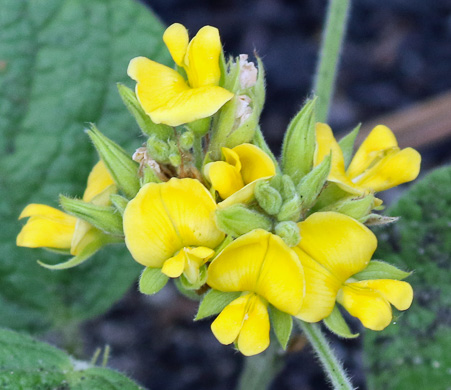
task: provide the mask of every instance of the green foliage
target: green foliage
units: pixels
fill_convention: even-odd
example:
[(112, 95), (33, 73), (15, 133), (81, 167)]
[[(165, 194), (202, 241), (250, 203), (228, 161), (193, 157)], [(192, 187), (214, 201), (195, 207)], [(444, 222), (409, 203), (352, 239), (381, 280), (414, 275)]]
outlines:
[(393, 321), (397, 324), (392, 325), (382, 332), (367, 332), (365, 339), (365, 347), (366, 359), (369, 366), (368, 376), (370, 389), (402, 390), (415, 388), (433, 390), (442, 390), (448, 388), (450, 383), (451, 355), (451, 282), (451, 235), (450, 231), (451, 211), (451, 165), (435, 171), (413, 186), (390, 211), (390, 215), (402, 217), (396, 224), (379, 229), (379, 248), (375, 256), (404, 269), (415, 271), (407, 280), (412, 285), (415, 295), (412, 307)]
[(231, 302), (239, 297), (241, 293), (239, 292), (224, 292), (212, 289), (205, 294), (200, 304), (195, 320), (199, 320), (219, 313)]
[(33, 202), (56, 206), (59, 193), (81, 197), (90, 170), (97, 160), (96, 154), (83, 130), (87, 122), (96, 123), (105, 134), (127, 148), (128, 152), (139, 146), (130, 142), (139, 132), (134, 120), (123, 106), (116, 87), (117, 81), (133, 86), (126, 73), (129, 60), (137, 55), (144, 55), (164, 63), (170, 59), (161, 39), (163, 28), (160, 22), (138, 2), (130, 0), (0, 0), (0, 60), (0, 194), (0, 216), (2, 223), (2, 236), (0, 242), (0, 325), (33, 331), (44, 330), (50, 326), (95, 316), (106, 310), (124, 294), (139, 273), (139, 266), (119, 247), (101, 251), (90, 261), (76, 269), (52, 272), (37, 265), (36, 259), (54, 263), (63, 259), (43, 251), (15, 247), (15, 240), (22, 223), (16, 220), (25, 204)]
[(279, 310), (275, 306), (269, 305), (270, 310), (269, 311), (271, 323), (273, 327), (274, 332), (278, 341), (284, 350), (286, 349), (288, 342), (290, 338), (293, 326), (293, 321), (291, 315), (288, 314)]
[(156, 268), (146, 267), (142, 273), (139, 282), (139, 289), (142, 294), (152, 295), (158, 292), (165, 286), (169, 279), (166, 275), (162, 273), (160, 268)]
[(47, 344), (35, 340), (30, 337), (9, 330), (1, 329), (0, 334), (0, 388), (5, 389), (31, 389), (42, 390), (53, 389), (90, 390), (94, 389), (111, 390), (138, 390), (142, 388), (123, 375), (109, 369), (101, 367), (96, 367), (86, 362), (74, 360), (62, 351)]

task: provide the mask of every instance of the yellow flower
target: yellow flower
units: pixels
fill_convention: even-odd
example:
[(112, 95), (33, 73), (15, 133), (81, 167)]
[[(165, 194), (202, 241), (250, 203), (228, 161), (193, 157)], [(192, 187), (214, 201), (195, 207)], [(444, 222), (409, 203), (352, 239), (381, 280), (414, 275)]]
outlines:
[(255, 145), (244, 143), (231, 149), (223, 147), (222, 152), (226, 161), (218, 161), (207, 164), (204, 169), (205, 176), (211, 182), (212, 186), (219, 194), (222, 199), (228, 198), (242, 189), (249, 184), (253, 184), (247, 188), (245, 192), (253, 193), (253, 185), (256, 184), (256, 180), (273, 176), (276, 172), (275, 166), (270, 157)]
[(175, 63), (184, 69), (188, 78), (188, 82), (175, 70), (143, 57), (138, 57), (131, 60), (127, 72), (129, 76), (137, 82), (136, 89), (136, 95), (145, 112), (149, 115), (153, 122), (176, 126), (213, 115), (228, 101), (233, 97), (232, 93), (225, 89), (218, 86), (221, 74), (219, 64), (219, 60), (222, 49), (218, 30), (210, 26), (206, 26), (199, 30), (196, 36), (189, 42), (188, 32), (183, 25), (175, 23), (165, 31), (163, 39)]
[(173, 178), (166, 183), (150, 183), (142, 187), (134, 199), (129, 202), (124, 213), (123, 222), (126, 245), (135, 260), (146, 267), (161, 268), (163, 273), (170, 277), (178, 277), (183, 273), (189, 282), (193, 284), (199, 280), (199, 269), (214, 253), (213, 249), (221, 243), (225, 236), (216, 226), (214, 220), (214, 213), (216, 209), (216, 204), (208, 190), (197, 180), (187, 178), (183, 179)]
[(382, 191), (413, 180), (419, 175), (421, 156), (417, 151), (411, 148), (399, 149), (395, 136), (387, 126), (379, 125), (373, 129), (357, 151), (348, 168), (346, 170), (342, 150), (333, 135), (331, 128), (327, 124), (317, 123), (316, 130), (317, 147), (315, 157), (315, 166), (319, 164), (324, 158), (332, 152), (332, 160), (331, 169), (328, 180), (336, 183), (345, 191), (358, 194)]
[(268, 347), (270, 340), (269, 336), (270, 324), (267, 308), (268, 302), (280, 310), (292, 315), (297, 314), (301, 307), (304, 294), (304, 276), (302, 267), (295, 253), (285, 244), (281, 238), (261, 229), (257, 229), (240, 237), (227, 246), (211, 263), (208, 269), (208, 285), (214, 289), (225, 292), (244, 292), (241, 296), (226, 306), (213, 323), (211, 327), (215, 336), (221, 343), (226, 345), (236, 341), (238, 349), (246, 356), (258, 354)]
[[(22, 229), (17, 238), (16, 242), (18, 246), (34, 248), (41, 247), (59, 250), (67, 252), (75, 256), (79, 255), (85, 248), (99, 238), (102, 233), (87, 222), (76, 218), (50, 206), (39, 204), (29, 204), (20, 214), (19, 219), (29, 217), (29, 219)], [(103, 162), (99, 161), (93, 168), (88, 178), (87, 187), (84, 193), (83, 200), (101, 206), (105, 206), (110, 203), (109, 196), (117, 190), (113, 180)]]
[(402, 281), (385, 279), (361, 281), (352, 280), (352, 276), (365, 269), (369, 262), (377, 246), (377, 240), (373, 233), (364, 225), (345, 215), (333, 212), (317, 212), (298, 224), (301, 235), (301, 242), (293, 249), (297, 254), (304, 268), (306, 292), (300, 311), (295, 315), (306, 322), (317, 322), (330, 315), (337, 299), (351, 315), (360, 319), (364, 326), (373, 330), (381, 330), (390, 324), (392, 317), (391, 303), (399, 310), (405, 310), (409, 308), (413, 298), (412, 287), (407, 283)]

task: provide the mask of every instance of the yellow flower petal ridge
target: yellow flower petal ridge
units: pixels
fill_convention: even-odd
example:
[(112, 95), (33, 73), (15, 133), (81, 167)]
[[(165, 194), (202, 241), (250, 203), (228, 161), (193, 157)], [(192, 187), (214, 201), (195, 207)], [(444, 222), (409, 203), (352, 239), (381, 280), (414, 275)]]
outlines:
[(222, 48), (218, 31), (215, 27), (204, 26), (190, 42), (186, 28), (177, 23), (170, 26), (164, 34), (163, 39), (168, 48), (175, 63), (184, 69), (188, 78), (187, 81), (175, 70), (141, 56), (131, 59), (127, 72), (130, 77), (137, 82), (136, 87), (136, 95), (145, 112), (149, 115), (153, 122), (176, 126), (213, 115), (228, 101), (233, 97), (233, 93), (223, 88), (218, 86), (220, 75), (219, 60)]

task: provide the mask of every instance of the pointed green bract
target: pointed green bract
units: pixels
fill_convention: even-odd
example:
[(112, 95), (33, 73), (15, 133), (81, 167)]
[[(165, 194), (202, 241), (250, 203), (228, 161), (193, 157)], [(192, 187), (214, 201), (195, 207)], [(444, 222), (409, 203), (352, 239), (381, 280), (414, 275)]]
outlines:
[(402, 280), (406, 278), (411, 275), (411, 272), (406, 272), (388, 263), (382, 261), (376, 260), (372, 260), (364, 270), (354, 275), (353, 274), (353, 278), (360, 280), (385, 279)]
[(105, 164), (116, 184), (124, 193), (128, 198), (133, 198), (139, 190), (140, 186), (138, 175), (138, 165), (127, 152), (114, 142), (105, 136), (97, 129), (95, 125), (91, 125), (91, 129), (86, 131), (87, 132), (98, 152), (100, 157)]
[(250, 209), (240, 204), (236, 204), (226, 208), (217, 210), (215, 215), (218, 228), (227, 234), (233, 237), (237, 237), (247, 233), (255, 229), (263, 229), (269, 231), (272, 227), (272, 220), (265, 215)]
[(74, 199), (60, 195), (59, 199), (62, 208), (69, 214), (86, 221), (92, 225), (106, 233), (121, 236), (123, 235), (122, 218), (121, 214), (113, 207), (109, 206), (100, 206), (82, 201), (83, 200)]
[(329, 155), (317, 166), (313, 170), (303, 177), (297, 187), (297, 191), (301, 199), (301, 207), (303, 211), (306, 211), (313, 207), (320, 194), (323, 189), (330, 171), (331, 163), (331, 156)]
[(367, 220), (368, 216), (373, 208), (375, 199), (374, 195), (370, 194), (363, 197), (349, 197), (345, 198), (322, 209), (322, 211), (333, 211), (341, 213), (349, 216), (363, 223)]
[(358, 337), (360, 333), (352, 333), (350, 329), (342, 315), (336, 304), (331, 314), (323, 320), (324, 323), (329, 330), (336, 335), (342, 338), (349, 339)]
[(118, 83), (117, 86), (119, 93), (124, 104), (135, 119), (139, 127), (144, 134), (149, 136), (154, 135), (158, 137), (159, 139), (166, 140), (173, 136), (173, 129), (169, 126), (162, 124), (155, 124), (150, 118), (144, 111), (136, 96), (135, 92), (121, 83)]
[(122, 216), (128, 203), (128, 200), (122, 196), (117, 194), (111, 194), (110, 197), (111, 201), (116, 209)]
[(286, 348), (292, 332), (293, 322), (292, 317), (288, 314), (281, 311), (269, 304), (269, 310), (270, 320), (275, 334), (278, 341), (283, 349), (285, 350)]
[(276, 173), (280, 175), (281, 172), (278, 161), (270, 149), (265, 140), (262, 132), (260, 126), (257, 126), (254, 136), (253, 143), (266, 153), (272, 160), (273, 161), (276, 168)]
[(139, 280), (139, 291), (144, 294), (148, 295), (152, 295), (158, 292), (165, 286), (169, 279), (166, 275), (162, 273), (160, 268), (154, 268), (146, 267), (142, 273)]
[(316, 122), (315, 115), (315, 110), (316, 98), (308, 101), (297, 115), (293, 119), (289, 125), (283, 142), (281, 162), (283, 173), (290, 175), (296, 186), (300, 181), (312, 168), (316, 142), (315, 139), (315, 126)]
[(258, 74), (256, 83), (254, 87), (252, 87), (252, 98), (254, 105), (254, 110), (258, 111), (259, 116), (262, 111), (264, 106), (266, 94), (265, 72), (262, 60), (258, 55), (255, 55), (257, 60), (258, 70)]
[(343, 153), (344, 160), (345, 164), (345, 168), (347, 168), (352, 160), (354, 149), (355, 140), (359, 132), (361, 125), (362, 124), (358, 124), (352, 131), (345, 136), (339, 141), (339, 145)]
[(196, 321), (219, 313), (230, 303), (234, 300), (240, 296), (241, 292), (224, 292), (212, 289), (205, 294), (199, 306), (198, 311), (195, 318)]

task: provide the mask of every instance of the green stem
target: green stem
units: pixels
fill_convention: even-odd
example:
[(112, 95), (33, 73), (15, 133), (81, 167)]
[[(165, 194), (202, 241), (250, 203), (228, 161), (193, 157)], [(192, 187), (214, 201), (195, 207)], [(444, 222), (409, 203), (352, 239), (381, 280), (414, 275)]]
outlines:
[(202, 136), (195, 135), (194, 140), (193, 147), (195, 163), (196, 168), (200, 171), (202, 167), (203, 159), (203, 153)]
[(329, 4), (327, 17), (325, 27), (323, 34), (322, 47), (317, 68), (314, 90), (319, 99), (316, 113), (318, 122), (326, 122), (328, 116), (330, 101), (332, 96), (337, 70), (337, 66), (341, 48), (345, 33), (350, 4), (350, 0), (330, 0)]
[(307, 337), (322, 365), (322, 366), (335, 390), (352, 390), (354, 389), (341, 364), (334, 354), (328, 342), (321, 331), (319, 324), (313, 324), (298, 320), (298, 324)]
[(283, 367), (283, 363), (282, 356), (277, 345), (277, 343), (273, 342), (266, 351), (258, 355), (250, 357), (245, 357), (243, 370), (240, 375), (240, 378), (237, 389), (240, 390), (265, 390), (269, 388), (273, 380)]

